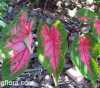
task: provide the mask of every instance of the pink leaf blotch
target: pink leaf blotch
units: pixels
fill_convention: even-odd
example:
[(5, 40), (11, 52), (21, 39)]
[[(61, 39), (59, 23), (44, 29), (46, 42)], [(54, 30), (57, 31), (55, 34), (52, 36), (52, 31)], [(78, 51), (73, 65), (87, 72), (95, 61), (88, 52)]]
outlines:
[(96, 20), (94, 26), (96, 28), (96, 32), (99, 36), (100, 34), (100, 20)]
[(60, 34), (58, 29), (54, 26), (53, 25), (50, 29), (46, 23), (45, 25), (43, 25), (41, 32), (41, 33), (43, 40), (44, 53), (45, 57), (46, 57), (50, 58), (50, 62), (51, 66), (54, 71), (57, 69), (58, 62), (60, 51)]
[(89, 20), (89, 18), (84, 16), (81, 16), (77, 18), (81, 21), (84, 21), (85, 22)]
[(89, 52), (90, 46), (90, 42), (89, 38), (84, 36), (80, 36), (79, 39), (79, 49), (80, 57), (82, 61), (87, 67), (89, 70), (90, 66), (90, 56)]
[[(17, 25), (11, 30), (11, 34), (12, 34), (8, 41), (7, 42), (7, 46), (5, 47), (12, 49), (13, 51), (13, 56), (11, 56), (10, 61), (10, 70), (12, 74), (13, 74), (19, 71), (23, 68), (24, 68), (24, 66), (28, 64), (31, 52), (30, 54), (30, 52), (32, 41), (32, 32), (31, 34), (32, 26), (32, 21), (28, 21), (27, 16), (27, 15), (24, 11), (19, 18), (19, 21)], [(27, 41), (27, 42), (25, 41), (26, 39)]]

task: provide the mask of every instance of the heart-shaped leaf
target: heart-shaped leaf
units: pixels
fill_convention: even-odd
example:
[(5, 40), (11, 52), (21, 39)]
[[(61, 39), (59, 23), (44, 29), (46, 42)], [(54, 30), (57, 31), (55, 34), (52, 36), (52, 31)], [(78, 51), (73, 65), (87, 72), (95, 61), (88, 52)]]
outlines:
[[(89, 46), (91, 46), (88, 53), (86, 52), (84, 50), (84, 52), (79, 51), (79, 37), (78, 36), (74, 36), (75, 40), (74, 38), (71, 46), (71, 58), (74, 65), (77, 66), (80, 71), (86, 78), (90, 80), (94, 83), (96, 83), (96, 80), (98, 76), (99, 68), (97, 63), (96, 62), (94, 57), (96, 57), (95, 54), (95, 52), (97, 56), (98, 52), (94, 50), (94, 52), (92, 48), (96, 45), (94, 44), (98, 41), (94, 41), (96, 40), (96, 37), (92, 37), (89, 35), (84, 35), (85, 37), (88, 36), (90, 37), (87, 39), (91, 40), (91, 45)], [(91, 58), (89, 59), (87, 59), (87, 54), (90, 55)], [(81, 57), (80, 52), (84, 55), (86, 55), (82, 57)], [(87, 69), (87, 64), (85, 64), (88, 62), (89, 67)], [(84, 47), (83, 49), (86, 50), (84, 49), (85, 47), (85, 45), (84, 43), (83, 46)], [(84, 60), (81, 60), (81, 58), (83, 58), (84, 57)], [(95, 42), (92, 42), (93, 41)], [(88, 42), (87, 43), (88, 45)], [(85, 61), (86, 59), (86, 62)]]
[(38, 39), (39, 45), (37, 51), (38, 49), (38, 56), (39, 60), (42, 64), (44, 67), (45, 68), (47, 69), (50, 74), (52, 74), (53, 73), (55, 78), (56, 78), (57, 81), (59, 77), (59, 76), (64, 65), (64, 56), (67, 48), (66, 45), (67, 47), (66, 42), (66, 37), (67, 35), (65, 31), (64, 32), (64, 27), (60, 21), (58, 20), (56, 20), (53, 25), (52, 24), (50, 28), (47, 24), (43, 24), (42, 27), (41, 31), (40, 28), (38, 32), (39, 37)]
[(32, 42), (32, 35), (31, 31), (32, 27), (32, 21), (30, 21), (27, 19), (26, 18), (27, 15), (26, 12), (23, 12), (20, 17), (19, 19), (19, 23), (16, 24), (14, 28), (13, 27), (11, 31), (10, 35), (11, 34), (7, 41), (7, 43), (5, 47), (11, 50), (10, 53), (8, 52), (7, 54), (10, 54), (9, 59), (7, 56), (5, 60), (4, 58), (3, 69), (2, 67), (3, 80), (10, 80), (16, 77), (21, 71), (23, 69), (27, 66), (30, 58), (30, 56), (32, 52), (31, 48)]

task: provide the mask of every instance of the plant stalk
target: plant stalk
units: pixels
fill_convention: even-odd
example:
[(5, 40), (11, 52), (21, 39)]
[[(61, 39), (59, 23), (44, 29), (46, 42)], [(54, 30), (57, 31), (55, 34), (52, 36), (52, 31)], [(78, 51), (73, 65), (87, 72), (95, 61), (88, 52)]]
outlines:
[(55, 78), (53, 72), (52, 75), (55, 87), (57, 87), (57, 82)]

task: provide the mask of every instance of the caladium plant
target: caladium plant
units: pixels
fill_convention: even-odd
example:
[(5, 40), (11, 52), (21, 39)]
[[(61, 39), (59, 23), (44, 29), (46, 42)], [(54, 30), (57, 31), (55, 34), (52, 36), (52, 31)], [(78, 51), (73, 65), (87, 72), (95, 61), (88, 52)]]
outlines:
[[(73, 41), (71, 45), (71, 59), (73, 63), (80, 71), (84, 75), (85, 78), (87, 78), (88, 80), (91, 80), (93, 82), (93, 84), (96, 83), (96, 81), (99, 73), (99, 70), (100, 70), (98, 64), (96, 63), (96, 58), (94, 56), (95, 53), (97, 53), (97, 52), (93, 51), (93, 47), (95, 47), (95, 44), (93, 45), (93, 42), (92, 41), (89, 43), (90, 40), (92, 39), (90, 37), (88, 37), (85, 35), (84, 36), (81, 36), (81, 38), (82, 40), (81, 41), (79, 36), (74, 36), (75, 39)], [(97, 56), (96, 57), (99, 55), (99, 54), (98, 55), (96, 54)], [(82, 43), (82, 45), (80, 43)], [(83, 44), (83, 43), (85, 43)], [(91, 42), (92, 42), (92, 43)]]
[(11, 50), (10, 53), (9, 59), (4, 59), (3, 67), (2, 70), (3, 74), (1, 75), (3, 75), (3, 79), (5, 80), (9, 80), (9, 79), (11, 80), (15, 78), (17, 73), (21, 71), (21, 70), (27, 66), (30, 59), (30, 55), (32, 54), (31, 44), (32, 46), (32, 31), (31, 33), (32, 27), (32, 21), (29, 21), (27, 18), (27, 14), (26, 12), (22, 12), (20, 16), (17, 24), (12, 29), (10, 34), (11, 34), (7, 41), (6, 45), (5, 47)]
[(97, 63), (96, 60), (97, 58), (100, 54), (99, 49), (100, 39), (99, 37), (100, 31), (99, 27), (100, 29), (100, 23), (98, 19), (97, 20), (97, 16), (98, 18), (97, 13), (86, 8), (81, 8), (78, 12), (79, 20), (82, 21), (82, 25), (83, 25), (82, 27), (84, 27), (84, 23), (85, 24), (88, 26), (85, 26), (85, 28), (87, 27), (86, 31), (87, 30), (88, 30), (87, 32), (83, 32), (80, 27), (80, 32), (82, 32), (78, 34), (80, 35), (75, 35), (71, 45), (71, 58), (73, 63), (87, 79), (91, 80), (92, 83), (95, 84), (99, 73), (100, 72), (100, 68)]
[(39, 45), (37, 50), (38, 52), (38, 56), (39, 60), (42, 64), (44, 67), (45, 68), (46, 68), (51, 75), (52, 73), (55, 79), (55, 81), (57, 81), (62, 70), (64, 65), (64, 57), (67, 49), (66, 40), (67, 33), (64, 30), (64, 26), (61, 22), (60, 20), (56, 20), (54, 23), (49, 26), (47, 23), (43, 23), (41, 28), (39, 28), (38, 33), (38, 39)]

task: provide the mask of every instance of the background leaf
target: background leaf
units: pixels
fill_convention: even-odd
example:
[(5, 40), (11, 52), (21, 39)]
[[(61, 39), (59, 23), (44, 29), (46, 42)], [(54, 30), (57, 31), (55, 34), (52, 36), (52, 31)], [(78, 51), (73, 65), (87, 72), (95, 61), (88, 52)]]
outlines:
[(77, 15), (80, 16), (84, 16), (90, 18), (94, 18), (98, 15), (96, 13), (86, 8), (82, 8), (78, 10)]
[(97, 3), (100, 3), (100, 0), (93, 0)]

